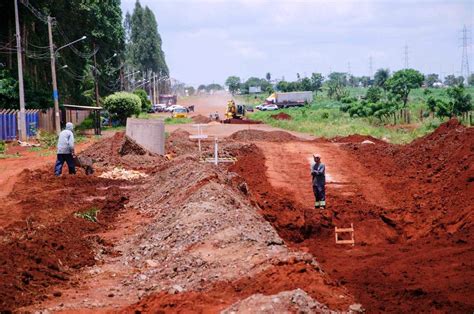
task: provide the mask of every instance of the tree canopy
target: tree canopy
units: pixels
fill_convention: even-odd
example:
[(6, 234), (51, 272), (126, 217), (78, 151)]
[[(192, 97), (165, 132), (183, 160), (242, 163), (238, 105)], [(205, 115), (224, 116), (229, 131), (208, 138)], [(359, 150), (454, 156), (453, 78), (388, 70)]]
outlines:
[(406, 69), (395, 72), (393, 76), (386, 81), (386, 85), (391, 94), (403, 102), (403, 107), (406, 107), (408, 101), (408, 97), (411, 90), (417, 88), (421, 87), (424, 80), (424, 76), (419, 71), (412, 69)]
[(390, 73), (389, 69), (386, 69), (382, 68), (377, 70), (374, 76), (374, 85), (380, 87), (384, 88), (385, 86), (385, 82), (389, 79), (390, 75)]
[[(100, 95), (108, 94), (120, 88), (119, 76), (120, 72), (120, 56), (124, 47), (124, 33), (122, 23), (122, 14), (119, 0), (103, 1), (63, 0), (52, 1), (46, 0), (38, 0), (30, 3), (36, 8), (34, 13), (19, 1), (19, 11), (22, 42), (22, 50), (26, 108), (45, 108), (53, 105), (52, 96), (50, 60), (48, 47), (49, 43), (46, 19), (48, 15), (54, 17), (53, 30), (53, 41), (57, 48), (87, 35), (87, 39), (61, 50), (57, 55), (57, 77), (60, 103), (85, 104), (90, 104), (93, 99), (94, 78), (93, 73), (97, 74)], [(1, 76), (11, 83), (17, 84), (17, 66), (13, 1), (1, 1), (0, 6), (0, 63), (5, 65), (4, 70)], [(18, 87), (10, 90), (9, 99), (0, 96), (0, 107), (19, 108), (18, 101)], [(94, 66), (94, 53), (97, 63), (97, 71)], [(112, 57), (116, 52), (118, 57)], [(4, 96), (5, 92), (0, 91)]]
[(137, 0), (132, 14), (127, 12), (124, 23), (127, 42), (126, 57), (127, 61), (133, 68), (145, 73), (150, 70), (163, 76), (169, 76), (169, 70), (165, 60), (165, 56), (162, 50), (162, 40), (158, 30), (158, 26), (153, 12), (146, 6), (143, 8), (138, 0)]
[(229, 91), (233, 94), (239, 91), (241, 82), (241, 80), (239, 77), (235, 76), (229, 76), (226, 81), (225, 84), (229, 89)]

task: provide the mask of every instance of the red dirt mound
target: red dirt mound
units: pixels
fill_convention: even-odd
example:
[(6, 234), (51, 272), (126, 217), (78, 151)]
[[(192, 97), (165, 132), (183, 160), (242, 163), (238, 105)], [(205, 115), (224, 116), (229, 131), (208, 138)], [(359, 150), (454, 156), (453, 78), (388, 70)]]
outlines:
[(263, 122), (259, 121), (246, 119), (227, 119), (223, 121), (225, 122), (223, 123), (230, 124), (260, 124)]
[[(50, 171), (42, 170), (33, 171), (25, 170), (8, 198), (16, 201), (16, 210), (21, 212), (17, 221), (2, 229), (0, 235), (0, 312), (13, 310), (19, 307), (52, 297), (55, 286), (67, 284), (72, 273), (83, 266), (89, 266), (95, 263), (95, 247), (104, 246), (104, 253), (110, 252), (109, 245), (93, 234), (106, 229), (123, 207), (126, 198), (115, 182), (91, 176), (80, 175), (57, 178)], [(99, 209), (98, 224), (74, 216), (74, 213), (87, 211), (93, 208)]]
[(341, 136), (335, 137), (330, 139), (331, 142), (344, 143), (361, 143), (366, 140), (371, 141), (375, 143), (387, 143), (377, 138), (371, 137), (373, 136), (363, 135), (353, 134), (348, 136), (342, 137)]
[(213, 121), (213, 120), (208, 117), (206, 117), (202, 115), (197, 115), (190, 118), (192, 119), (194, 123), (204, 124)]
[(86, 149), (79, 155), (91, 158), (94, 162), (94, 166), (105, 167), (110, 167), (121, 166), (134, 169), (143, 170), (151, 169), (162, 163), (166, 160), (163, 156), (156, 155), (151, 153), (137, 143), (125, 136), (124, 132), (118, 132), (111, 138), (105, 138)]
[(174, 156), (178, 155), (182, 155), (192, 153), (196, 151), (196, 145), (190, 138), (189, 140), (190, 133), (182, 129), (178, 129), (171, 133), (166, 142), (166, 153)]
[(283, 113), (279, 113), (275, 115), (271, 115), (270, 117), (277, 120), (292, 120), (292, 117), (291, 116), (287, 114), (282, 112)]
[(456, 120), (452, 120), (440, 126), (434, 133), (418, 139), (407, 146), (397, 146), (388, 144), (357, 146), (349, 145), (348, 149), (355, 153), (385, 185), (392, 198), (398, 200), (400, 208), (387, 212), (386, 217), (403, 230), (405, 235), (408, 239), (426, 236), (430, 233), (441, 234), (452, 234), (458, 232), (465, 232), (470, 235), (469, 231), (474, 225), (472, 214), (474, 199), (474, 128), (467, 128), (463, 126)]
[[(268, 295), (300, 288), (304, 290), (316, 300), (327, 305), (332, 309), (346, 310), (350, 304), (354, 303), (353, 299), (346, 294), (337, 285), (313, 266), (307, 263), (299, 261), (289, 261), (288, 264), (275, 265), (254, 277), (247, 276), (233, 282), (220, 282), (208, 286), (201, 291), (194, 291), (171, 294), (164, 292), (146, 297), (138, 303), (128, 307), (121, 312), (126, 313), (156, 313), (162, 311), (168, 313), (184, 313), (188, 312), (201, 313), (217, 313), (239, 300), (243, 299), (253, 294), (260, 293)], [(341, 290), (336, 294), (331, 290)]]
[(257, 141), (280, 142), (297, 141), (300, 139), (295, 136), (289, 133), (282, 131), (272, 131), (270, 132), (258, 130), (242, 130), (237, 132), (236, 132), (229, 136), (230, 139), (238, 141)]

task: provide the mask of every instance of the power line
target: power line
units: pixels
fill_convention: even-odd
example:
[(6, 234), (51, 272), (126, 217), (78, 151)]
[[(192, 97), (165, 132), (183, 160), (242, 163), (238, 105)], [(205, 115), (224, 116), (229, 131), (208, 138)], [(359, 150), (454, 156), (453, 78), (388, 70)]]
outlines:
[(29, 3), (29, 0), (20, 0), (21, 3), (33, 14), (40, 20), (44, 23), (46, 24), (48, 23), (48, 19), (47, 15), (44, 14), (38, 10)]
[(460, 75), (465, 77), (467, 81), (469, 77), (470, 73), (469, 64), (469, 60), (468, 49), (470, 45), (470, 39), (471, 41), (470, 34), (466, 26), (465, 24), (462, 31), (462, 55), (461, 66)]

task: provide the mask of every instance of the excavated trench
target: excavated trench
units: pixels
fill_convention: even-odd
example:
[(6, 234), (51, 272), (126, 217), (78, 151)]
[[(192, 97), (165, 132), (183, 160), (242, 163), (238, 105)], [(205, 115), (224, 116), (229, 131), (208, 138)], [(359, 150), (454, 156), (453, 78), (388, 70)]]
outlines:
[[(204, 186), (195, 187), (184, 178), (190, 175), (209, 177), (209, 191), (227, 207), (250, 202), (277, 231), (279, 235), (294, 252), (309, 252), (315, 257), (326, 274), (320, 273), (310, 260), (295, 258), (279, 261), (259, 273), (245, 275), (229, 281), (203, 281), (199, 288), (179, 293), (161, 292), (152, 294), (121, 310), (125, 312), (154, 312), (219, 311), (238, 301), (257, 293), (270, 294), (301, 288), (316, 300), (326, 304), (332, 309), (345, 310), (350, 303), (359, 302), (370, 312), (471, 312), (474, 308), (474, 258), (472, 205), (473, 199), (474, 130), (450, 121), (431, 135), (405, 147), (394, 146), (378, 142), (373, 145), (360, 145), (361, 138), (342, 138), (333, 143), (321, 140), (302, 142), (286, 132), (243, 131), (233, 135), (225, 150), (238, 156), (238, 162), (227, 169), (239, 175), (232, 175), (195, 165), (184, 159), (164, 164), (162, 157), (146, 154), (116, 155), (124, 140), (121, 134), (86, 151), (86, 156), (93, 157), (103, 167), (119, 164), (144, 171), (166, 185), (155, 185), (153, 192), (142, 190), (151, 203), (169, 204), (163, 197), (167, 185), (184, 184), (178, 191), (170, 215), (182, 209), (181, 203)], [(82, 283), (74, 281), (76, 270), (97, 263), (97, 251), (110, 256), (115, 254), (111, 244), (98, 234), (106, 231), (123, 238), (123, 230), (114, 225), (117, 215), (128, 213), (135, 217), (132, 223), (144, 223), (147, 218), (123, 207), (135, 184), (83, 176), (54, 180), (47, 171), (24, 172), (20, 181), (27, 189), (15, 188), (10, 197), (17, 199), (22, 215), (17, 222), (2, 230), (3, 243), (0, 255), (0, 296), (2, 309), (11, 309), (48, 299), (60, 298), (63, 285), (75, 290)], [(316, 212), (311, 206), (313, 202), (308, 173), (308, 155), (314, 151), (322, 152), (328, 167), (328, 209)], [(351, 223), (355, 226), (356, 246), (339, 246), (334, 243), (334, 226), (343, 227)], [(184, 140), (188, 137), (175, 135), (170, 137), (168, 150), (177, 156), (189, 154), (192, 144)], [(93, 205), (100, 209), (98, 225), (76, 217), (73, 213), (88, 209)], [(188, 256), (194, 249), (207, 250), (202, 244), (190, 247), (183, 256)], [(224, 198), (221, 190), (212, 188), (217, 184), (224, 184), (228, 195)], [(123, 245), (137, 248), (132, 239)], [(148, 271), (150, 267), (139, 263), (141, 271)], [(441, 200), (453, 206), (447, 209)], [(130, 295), (138, 290), (130, 286)], [(194, 202), (203, 198), (196, 194)], [(109, 292), (103, 292), (111, 301)], [(225, 249), (217, 246), (211, 250)], [(129, 253), (136, 256), (133, 248)]]
[[(229, 169), (238, 173), (246, 183), (252, 200), (261, 210), (263, 217), (272, 224), (289, 246), (312, 253), (321, 264), (329, 276), (348, 289), (369, 312), (434, 312), (466, 313), (474, 310), (474, 265), (472, 204), (473, 200), (473, 128), (465, 128), (454, 122), (450, 122), (439, 129), (433, 134), (404, 147), (379, 143), (367, 146), (361, 145), (349, 140), (338, 147), (341, 155), (336, 157), (340, 163), (351, 162), (350, 157), (363, 163), (363, 169), (359, 172), (354, 168), (353, 176), (368, 176), (374, 180), (359, 178), (361, 188), (355, 188), (351, 182), (330, 182), (327, 187), (329, 207), (324, 211), (313, 210), (308, 175), (302, 174), (308, 171), (307, 161), (297, 154), (306, 152), (301, 146), (313, 144), (285, 142), (288, 152), (280, 147), (282, 156), (266, 143), (260, 142), (241, 150), (237, 163)], [(355, 227), (356, 247), (336, 245), (334, 239), (334, 226), (346, 226), (352, 222)], [(439, 198), (444, 192), (455, 208), (445, 208)], [(457, 177), (450, 177), (449, 182), (442, 180), (444, 173), (457, 173)], [(401, 156), (405, 162), (401, 168), (396, 162)], [(315, 142), (314, 149), (325, 147)], [(395, 175), (403, 168), (404, 176)], [(444, 167), (432, 166), (439, 161)], [(364, 186), (371, 193), (363, 193)], [(275, 179), (275, 173), (283, 179)], [(375, 181), (380, 182), (380, 186), (375, 186)], [(302, 162), (291, 161), (300, 158)], [(277, 165), (272, 165), (272, 158)]]

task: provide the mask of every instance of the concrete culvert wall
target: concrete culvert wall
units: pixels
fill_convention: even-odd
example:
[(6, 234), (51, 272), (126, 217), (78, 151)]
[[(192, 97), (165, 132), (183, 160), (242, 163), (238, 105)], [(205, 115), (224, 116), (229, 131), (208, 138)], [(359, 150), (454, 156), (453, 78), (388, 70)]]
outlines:
[(142, 119), (128, 118), (126, 125), (126, 135), (142, 146), (150, 151), (150, 152), (162, 155), (166, 154), (165, 153), (165, 134), (164, 121), (159, 119), (147, 120)]

